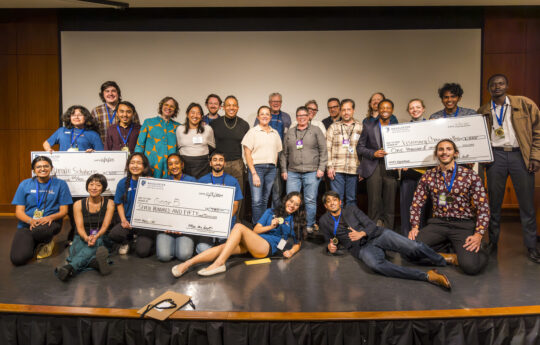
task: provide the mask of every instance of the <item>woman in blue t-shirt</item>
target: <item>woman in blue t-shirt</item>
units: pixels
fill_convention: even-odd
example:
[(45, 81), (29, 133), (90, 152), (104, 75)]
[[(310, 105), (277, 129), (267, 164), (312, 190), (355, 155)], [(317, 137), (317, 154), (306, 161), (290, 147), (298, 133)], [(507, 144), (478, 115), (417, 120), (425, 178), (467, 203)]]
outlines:
[[(279, 250), (283, 251), (283, 257), (290, 258), (300, 250), (303, 232), (306, 225), (306, 215), (301, 193), (297, 192), (291, 192), (285, 197), (277, 210), (267, 209), (253, 230), (239, 223), (234, 226), (227, 240), (224, 244), (211, 248), (184, 262), (172, 268), (172, 273), (175, 277), (179, 277), (183, 274), (193, 265), (204, 262), (214, 262), (209, 266), (198, 271), (198, 275), (209, 276), (226, 271), (225, 261), (232, 255), (241, 254), (248, 252), (255, 258), (262, 258), (274, 255)], [(290, 236), (294, 243), (290, 249), (284, 250), (285, 244)]]
[(130, 221), (139, 177), (144, 177), (151, 176), (151, 172), (148, 159), (143, 153), (133, 153), (128, 157), (125, 168), (127, 176), (118, 182), (115, 194), (114, 201), (117, 206), (118, 214), (121, 222), (115, 225), (111, 230), (108, 237), (113, 241), (120, 244), (119, 254), (124, 255), (128, 253), (129, 249), (129, 239), (133, 237), (133, 233), (137, 233), (137, 239), (135, 251), (139, 257), (146, 257), (150, 255), (153, 247), (156, 233), (155, 231), (140, 229), (131, 227)]
[(88, 152), (97, 151), (103, 151), (104, 147), (99, 134), (99, 124), (96, 120), (85, 107), (78, 105), (73, 105), (62, 115), (62, 121), (64, 126), (55, 131), (43, 144), (43, 148), (49, 152), (53, 152), (52, 146), (59, 144), (59, 151), (84, 151)]
[(72, 204), (72, 198), (66, 182), (51, 176), (53, 166), (50, 158), (43, 156), (37, 156), (31, 164), (35, 176), (21, 182), (11, 203), (16, 206), (15, 215), (19, 221), (15, 235), (12, 243), (10, 257), (12, 263), (17, 266), (26, 264), (34, 255), (34, 251), (37, 247), (37, 258), (41, 259), (51, 255), (54, 247), (53, 237), (61, 231), (63, 217), (68, 213), (68, 205)]

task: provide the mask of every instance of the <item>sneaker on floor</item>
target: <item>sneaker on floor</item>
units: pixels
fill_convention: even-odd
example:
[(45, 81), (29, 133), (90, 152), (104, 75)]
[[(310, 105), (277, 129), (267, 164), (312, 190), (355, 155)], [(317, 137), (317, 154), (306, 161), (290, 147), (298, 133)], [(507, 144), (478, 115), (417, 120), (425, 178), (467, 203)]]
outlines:
[(319, 226), (316, 222), (313, 226), (313, 230), (315, 231), (319, 231)]
[(314, 230), (314, 228), (312, 227), (306, 227), (306, 231), (308, 235), (312, 234)]
[(52, 240), (48, 243), (43, 243), (39, 245), (38, 245), (36, 257), (38, 259), (43, 259), (48, 257), (52, 255), (54, 248), (54, 240)]
[(72, 266), (68, 264), (60, 267), (58, 267), (55, 269), (55, 273), (59, 280), (60, 279), (62, 281), (66, 281), (71, 277), (73, 276), (73, 272), (74, 270)]
[(128, 254), (129, 250), (129, 244), (124, 244), (120, 246), (118, 250), (118, 254), (123, 255), (124, 255)]

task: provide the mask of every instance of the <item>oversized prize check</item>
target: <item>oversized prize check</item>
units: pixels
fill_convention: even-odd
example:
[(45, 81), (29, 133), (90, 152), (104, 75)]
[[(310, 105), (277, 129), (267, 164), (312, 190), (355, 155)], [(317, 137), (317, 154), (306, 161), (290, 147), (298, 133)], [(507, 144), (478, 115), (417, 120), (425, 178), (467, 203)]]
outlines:
[(124, 151), (106, 151), (84, 152), (54, 151), (53, 153), (45, 152), (31, 152), (31, 160), (38, 156), (45, 156), (51, 158), (53, 165), (52, 175), (67, 182), (68, 186), (73, 197), (81, 197), (88, 196), (86, 189), (86, 182), (89, 176), (96, 173), (102, 174), (107, 178), (108, 188), (102, 195), (114, 195), (118, 183), (125, 175), (125, 167), (127, 159), (129, 153)]
[(450, 139), (454, 141), (459, 151), (457, 162), (461, 164), (480, 162), (492, 162), (493, 158), (488, 129), (484, 117), (479, 115), (446, 118), (417, 122), (411, 122), (386, 126), (382, 128), (383, 147), (386, 152), (385, 161), (387, 169), (408, 168), (439, 165), (434, 154), (435, 145), (442, 139)]
[(168, 230), (187, 234), (223, 238), (227, 238), (229, 234), (233, 208), (235, 187), (229, 186), (150, 178), (139, 178), (135, 198), (131, 219), (132, 227), (161, 231)]

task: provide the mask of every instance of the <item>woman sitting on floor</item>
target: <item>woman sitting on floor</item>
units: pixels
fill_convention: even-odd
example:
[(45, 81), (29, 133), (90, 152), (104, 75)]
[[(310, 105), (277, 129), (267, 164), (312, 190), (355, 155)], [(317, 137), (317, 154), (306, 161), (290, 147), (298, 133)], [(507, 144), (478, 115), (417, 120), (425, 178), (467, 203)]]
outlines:
[(129, 240), (133, 238), (133, 234), (137, 234), (137, 238), (135, 250), (139, 257), (147, 257), (151, 255), (156, 234), (156, 231), (142, 229), (132, 228), (130, 223), (133, 206), (139, 177), (147, 177), (152, 175), (148, 158), (143, 153), (137, 152), (130, 155), (127, 160), (125, 168), (127, 175), (118, 182), (113, 203), (117, 204), (118, 215), (120, 219), (120, 223), (116, 224), (111, 230), (109, 236), (112, 241), (121, 245), (118, 251), (119, 254), (124, 255), (129, 252)]
[(300, 250), (303, 231), (306, 225), (306, 215), (301, 193), (297, 192), (291, 192), (285, 198), (277, 210), (267, 209), (253, 230), (239, 223), (234, 226), (227, 240), (224, 244), (208, 249), (194, 257), (172, 268), (172, 274), (178, 278), (183, 274), (193, 265), (204, 262), (214, 261), (211, 265), (198, 271), (198, 275), (209, 276), (226, 271), (225, 261), (232, 255), (241, 254), (248, 252), (255, 258), (262, 258), (274, 255), (278, 249), (283, 250), (287, 239), (292, 236), (294, 243), (291, 249), (282, 251), (285, 258), (290, 258)]
[(111, 200), (102, 196), (102, 192), (107, 189), (107, 179), (102, 174), (93, 174), (86, 180), (86, 189), (90, 196), (75, 202), (73, 207), (77, 233), (69, 250), (69, 255), (67, 259), (68, 264), (55, 269), (55, 273), (60, 280), (65, 281), (75, 274), (87, 269), (96, 269), (103, 275), (110, 274), (111, 270), (108, 264), (107, 259), (109, 251), (105, 246), (110, 246), (110, 242), (106, 235), (114, 213), (114, 202)]
[(11, 262), (17, 266), (26, 264), (34, 255), (34, 251), (37, 247), (37, 258), (41, 259), (51, 255), (54, 247), (53, 237), (61, 231), (63, 218), (68, 212), (68, 205), (72, 204), (72, 198), (66, 182), (51, 176), (53, 166), (50, 158), (43, 156), (37, 156), (31, 164), (35, 176), (21, 182), (11, 203), (16, 206), (15, 214), (19, 222), (12, 243), (10, 255)]

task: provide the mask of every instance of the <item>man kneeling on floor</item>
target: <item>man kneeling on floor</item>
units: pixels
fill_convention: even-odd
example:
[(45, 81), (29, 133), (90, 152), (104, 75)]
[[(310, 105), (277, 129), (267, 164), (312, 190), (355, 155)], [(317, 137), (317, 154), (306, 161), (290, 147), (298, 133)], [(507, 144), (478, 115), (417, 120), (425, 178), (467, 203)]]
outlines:
[(424, 272), (415, 268), (399, 266), (385, 259), (385, 250), (398, 251), (403, 257), (412, 262), (422, 264), (429, 264), (439, 266), (445, 266), (446, 262), (443, 257), (424, 244), (410, 240), (389, 229), (378, 226), (361, 211), (357, 206), (352, 204), (342, 209), (339, 194), (333, 191), (327, 191), (323, 197), (323, 202), (327, 211), (320, 219), (320, 228), (326, 240), (328, 253), (336, 253), (338, 246), (345, 248), (355, 257), (361, 260), (375, 272), (386, 276), (407, 279), (426, 281), (450, 290), (452, 285), (444, 274), (438, 273), (435, 269)]
[[(448, 262), (460, 267), (467, 274), (474, 275), (479, 273), (486, 265), (488, 260), (487, 256), (481, 248), (482, 238), (489, 224), (490, 212), (486, 193), (480, 178), (475, 171), (459, 165), (455, 161), (459, 153), (458, 149), (453, 141), (448, 139), (443, 139), (437, 143), (434, 153), (439, 162), (439, 166), (429, 170), (421, 177), (416, 190), (410, 210), (410, 222), (412, 228), (408, 235), (409, 239), (424, 243), (437, 250), (448, 243), (452, 245), (455, 254), (442, 254)], [(431, 197), (433, 205), (433, 218), (428, 219), (428, 225), (419, 230), (420, 216), (421, 210), (427, 199)]]

